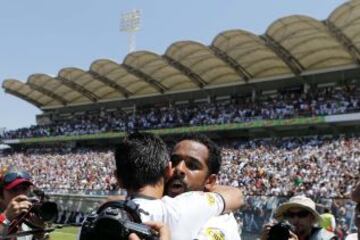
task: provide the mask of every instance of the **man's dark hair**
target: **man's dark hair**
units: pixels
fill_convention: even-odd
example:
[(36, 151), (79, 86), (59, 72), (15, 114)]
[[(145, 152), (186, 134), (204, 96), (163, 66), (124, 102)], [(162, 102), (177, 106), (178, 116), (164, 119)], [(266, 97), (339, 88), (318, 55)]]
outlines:
[(221, 150), (217, 144), (208, 137), (206, 135), (197, 133), (189, 133), (180, 137), (177, 143), (181, 142), (179, 141), (189, 140), (194, 141), (202, 144), (206, 146), (209, 152), (209, 157), (207, 160), (207, 164), (209, 171), (209, 175), (212, 174), (217, 174), (219, 173), (222, 160), (221, 154)]
[(116, 173), (121, 180), (124, 188), (129, 190), (137, 190), (147, 185), (152, 185), (157, 183), (161, 178), (165, 176), (165, 169), (169, 162), (169, 154), (166, 145), (161, 138), (150, 133), (137, 133), (139, 132), (128, 135), (115, 149)]

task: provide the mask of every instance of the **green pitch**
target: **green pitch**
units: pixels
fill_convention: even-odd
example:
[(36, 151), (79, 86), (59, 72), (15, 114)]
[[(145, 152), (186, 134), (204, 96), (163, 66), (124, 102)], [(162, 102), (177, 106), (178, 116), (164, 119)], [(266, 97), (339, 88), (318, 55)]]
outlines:
[(65, 227), (67, 228), (58, 229), (51, 233), (50, 236), (50, 240), (76, 240), (78, 235), (79, 228), (77, 227)]

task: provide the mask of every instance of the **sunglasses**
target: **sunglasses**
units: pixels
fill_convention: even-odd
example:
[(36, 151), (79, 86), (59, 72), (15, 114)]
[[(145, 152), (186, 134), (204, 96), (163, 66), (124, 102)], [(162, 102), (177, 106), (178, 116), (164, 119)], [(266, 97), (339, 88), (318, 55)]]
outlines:
[(12, 182), (16, 179), (20, 178), (22, 179), (31, 180), (31, 177), (29, 173), (24, 171), (19, 171), (21, 172), (10, 172), (6, 173), (3, 179), (4, 184), (8, 184)]
[(283, 215), (287, 218), (293, 218), (297, 216), (299, 218), (304, 218), (306, 217), (311, 213), (307, 211), (300, 211), (298, 212), (288, 212)]

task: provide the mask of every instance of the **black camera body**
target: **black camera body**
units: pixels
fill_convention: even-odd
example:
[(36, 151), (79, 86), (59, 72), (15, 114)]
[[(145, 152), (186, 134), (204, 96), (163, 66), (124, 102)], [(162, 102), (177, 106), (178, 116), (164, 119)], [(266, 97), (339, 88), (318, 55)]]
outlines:
[(38, 189), (32, 189), (34, 190), (30, 193), (30, 197), (29, 200), (32, 204), (31, 210), (29, 211), (33, 213), (43, 221), (46, 222), (53, 222), (57, 219), (58, 215), (58, 207), (56, 203), (51, 201), (49, 201), (49, 198), (42, 190)]
[(32, 212), (39, 217), (42, 221), (47, 222), (53, 222), (57, 219), (58, 215), (58, 208), (56, 203), (55, 202), (47, 201), (30, 201), (33, 203), (32, 207), (30, 211)]
[(285, 221), (280, 221), (280, 222), (272, 226), (270, 230), (268, 240), (288, 240), (290, 236), (290, 231), (294, 231), (294, 227), (289, 223)]
[(132, 233), (136, 233), (141, 239), (148, 240), (159, 240), (157, 232), (153, 231), (149, 226), (141, 223), (140, 214), (140, 210), (137, 204), (130, 200), (124, 200), (120, 201), (110, 201), (101, 206), (97, 211), (90, 214), (84, 221), (80, 234), (80, 240), (97, 240), (101, 239), (112, 240), (127, 240), (129, 235)]

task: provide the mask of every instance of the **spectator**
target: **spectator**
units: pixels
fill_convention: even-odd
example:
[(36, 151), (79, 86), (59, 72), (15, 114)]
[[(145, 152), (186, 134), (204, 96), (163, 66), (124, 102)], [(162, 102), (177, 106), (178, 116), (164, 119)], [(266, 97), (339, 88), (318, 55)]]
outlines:
[(354, 221), (357, 228), (357, 233), (353, 233), (348, 235), (345, 240), (359, 240), (360, 238), (360, 203), (357, 203), (354, 214)]
[[(315, 208), (315, 203), (309, 198), (301, 196), (296, 196), (289, 199), (289, 201), (284, 203), (277, 208), (275, 218), (280, 221), (284, 220), (288, 220), (290, 224), (294, 227), (294, 233), (299, 239), (322, 240), (336, 240), (337, 238), (334, 234), (330, 232), (325, 229), (315, 227), (315, 223), (316, 224), (320, 222), (321, 218), (319, 214)], [(272, 225), (269, 224), (264, 227), (261, 237), (261, 240), (267, 240), (269, 237), (269, 233)]]
[(324, 208), (324, 213), (320, 215), (321, 217), (320, 226), (325, 229), (331, 232), (334, 232), (336, 228), (336, 223), (334, 215), (330, 213), (330, 209), (327, 207)]

